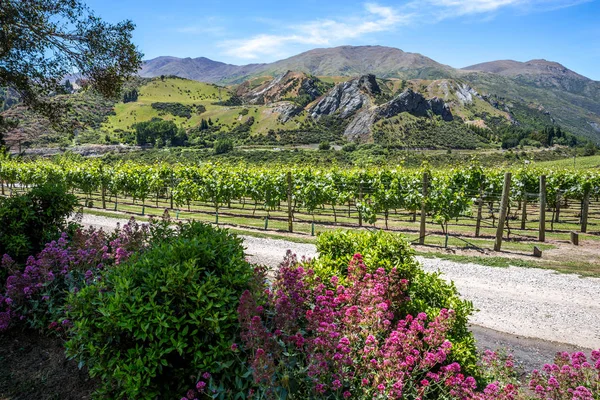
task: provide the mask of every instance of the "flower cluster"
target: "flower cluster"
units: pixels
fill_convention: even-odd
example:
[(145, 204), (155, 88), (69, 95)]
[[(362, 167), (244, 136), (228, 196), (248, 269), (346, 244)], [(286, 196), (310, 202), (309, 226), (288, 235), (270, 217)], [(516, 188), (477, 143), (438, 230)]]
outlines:
[(70, 239), (67, 233), (62, 233), (59, 239), (48, 243), (36, 257), (30, 256), (27, 260), (25, 266), (20, 266), (8, 255), (4, 254), (0, 267), (8, 271), (4, 294), (0, 296), (0, 331), (8, 329), (12, 321), (25, 319), (32, 327), (40, 329), (48, 328), (54, 331), (63, 331), (71, 324), (64, 320), (64, 304), (69, 293), (77, 292), (82, 286), (101, 279), (101, 271), (107, 266), (116, 265), (126, 260), (136, 251), (142, 250), (147, 244), (149, 229), (147, 225), (140, 225), (133, 219), (110, 235), (94, 228), (78, 229)]
[(478, 392), (475, 379), (464, 375), (459, 364), (447, 361), (453, 345), (446, 337), (455, 317), (453, 311), (444, 309), (436, 316), (431, 317), (422, 312), (416, 316), (401, 315), (398, 310), (407, 299), (405, 293), (408, 283), (395, 269), (387, 272), (380, 268), (370, 273), (359, 254), (355, 255), (349, 264), (346, 285), (340, 285), (336, 277), (325, 283), (289, 253), (280, 267), (272, 287), (265, 285), (262, 291), (246, 291), (241, 298), (238, 310), (242, 332), (241, 336), (257, 389), (265, 398), (278, 398), (284, 393), (293, 393), (300, 397), (397, 399), (414, 398), (496, 399), (511, 391), (506, 385), (495, 383)]
[(596, 400), (600, 394), (600, 349), (592, 352), (589, 360), (583, 352), (577, 352), (570, 354), (566, 352), (558, 354), (553, 364), (546, 364), (541, 371), (537, 370), (533, 371), (529, 384), (529, 388), (534, 392), (537, 399), (546, 399), (561, 400), (565, 399), (582, 400)]

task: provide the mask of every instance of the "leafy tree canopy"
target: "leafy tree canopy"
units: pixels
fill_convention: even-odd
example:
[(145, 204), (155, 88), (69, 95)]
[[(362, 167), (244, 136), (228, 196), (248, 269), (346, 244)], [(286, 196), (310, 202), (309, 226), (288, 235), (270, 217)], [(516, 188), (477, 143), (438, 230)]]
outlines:
[(115, 24), (104, 22), (79, 0), (1, 0), (0, 5), (0, 87), (8, 87), (16, 91), (25, 104), (56, 123), (62, 122), (60, 117), (64, 114), (64, 108), (48, 100), (52, 95), (59, 92), (64, 86), (61, 82), (70, 74), (79, 74), (84, 77), (88, 85), (107, 97), (113, 97), (119, 94), (122, 84), (128, 76), (138, 71), (141, 64), (142, 55), (131, 41), (134, 24), (128, 20)]

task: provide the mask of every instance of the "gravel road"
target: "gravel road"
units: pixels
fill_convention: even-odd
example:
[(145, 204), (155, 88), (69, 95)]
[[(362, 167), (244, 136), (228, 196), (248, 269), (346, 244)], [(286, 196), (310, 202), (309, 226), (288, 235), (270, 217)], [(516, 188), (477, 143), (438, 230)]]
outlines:
[[(575, 275), (561, 274), (548, 270), (513, 267), (505, 268), (491, 267), (473, 264), (464, 264), (432, 258), (417, 257), (426, 271), (440, 271), (445, 279), (452, 280), (463, 297), (472, 301), (478, 310), (472, 318), (473, 330), (481, 348), (507, 347), (517, 353), (522, 352), (521, 360), (529, 367), (540, 366), (539, 361), (549, 362), (556, 351), (600, 348), (600, 278), (581, 278)], [(288, 248), (298, 256), (314, 257), (318, 254), (313, 244), (300, 244), (287, 241), (243, 236), (249, 259), (254, 263), (275, 267), (280, 263)], [(85, 214), (82, 223), (108, 229), (114, 228), (118, 220), (122, 223), (128, 221)]]

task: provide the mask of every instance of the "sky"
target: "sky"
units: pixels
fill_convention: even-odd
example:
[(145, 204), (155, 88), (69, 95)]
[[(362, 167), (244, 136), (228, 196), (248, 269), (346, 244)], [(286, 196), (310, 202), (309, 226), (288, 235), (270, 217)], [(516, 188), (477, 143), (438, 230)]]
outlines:
[(159, 56), (202, 57), (234, 64), (272, 62), (310, 49), (343, 45), (384, 45), (422, 54), (444, 64), (459, 68), (483, 62), (504, 59), (523, 61), (545, 59), (557, 62), (587, 77), (600, 81), (600, 0), (425, 0), (352, 2), (343, 0), (259, 1), (237, 0), (222, 1), (208, 0), (171, 0), (167, 2), (155, 0), (86, 0), (87, 4), (97, 15), (112, 23), (130, 18), (136, 25), (133, 40), (148, 60)]

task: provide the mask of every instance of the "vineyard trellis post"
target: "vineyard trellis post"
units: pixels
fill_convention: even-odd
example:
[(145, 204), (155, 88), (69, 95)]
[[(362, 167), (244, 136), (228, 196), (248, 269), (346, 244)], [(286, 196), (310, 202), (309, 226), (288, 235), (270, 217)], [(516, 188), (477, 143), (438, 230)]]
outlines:
[(524, 190), (522, 202), (522, 206), (521, 225), (521, 230), (525, 230), (526, 228), (527, 214), (527, 207), (528, 201), (526, 188), (522, 189)]
[(293, 186), (292, 175), (290, 171), (288, 171), (287, 174), (287, 197), (288, 219), (288, 230), (289, 232), (293, 232), (293, 213), (292, 196)]
[(363, 196), (363, 191), (362, 182), (359, 182), (359, 188), (358, 186), (359, 194), (359, 202), (361, 206), (358, 210), (359, 223), (359, 227), (362, 227), (363, 223), (363, 218), (361, 208), (362, 208)]
[(477, 212), (476, 227), (475, 236), (478, 237), (480, 236), (480, 232), (482, 216), (482, 211), (484, 200), (483, 201), (483, 196), (484, 182), (482, 182), (479, 189), (478, 207)]
[(541, 243), (545, 241), (545, 228), (546, 196), (546, 176), (542, 175), (539, 179), (539, 187), (540, 191), (539, 196), (539, 208), (540, 206), (539, 215), (539, 235), (538, 239)]
[(420, 225), (419, 244), (423, 245), (425, 240), (426, 224), (426, 202), (428, 194), (429, 177), (427, 171), (423, 172), (422, 185), (422, 193), (421, 212)]
[(506, 172), (504, 176), (504, 180), (502, 196), (501, 200), (499, 217), (494, 248), (494, 251), (500, 251), (501, 249), (502, 241), (504, 226), (506, 220), (506, 216), (508, 207), (510, 188), (511, 180), (511, 172)]
[(589, 207), (589, 199), (590, 195), (589, 190), (584, 191), (584, 195), (581, 214), (581, 232), (586, 234), (587, 230), (588, 219)]

